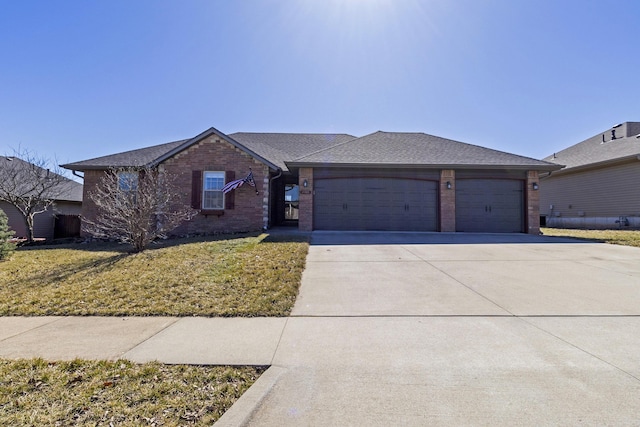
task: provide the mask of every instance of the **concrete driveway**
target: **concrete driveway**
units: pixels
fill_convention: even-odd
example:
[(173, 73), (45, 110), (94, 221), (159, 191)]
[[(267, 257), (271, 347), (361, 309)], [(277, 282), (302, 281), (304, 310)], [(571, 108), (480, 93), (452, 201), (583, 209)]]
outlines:
[[(368, 425), (640, 425), (640, 249), (526, 235), (493, 235), (314, 232), (299, 298), (283, 330), (270, 369), (220, 424), (240, 420), (251, 425)], [(238, 408), (244, 408), (244, 415), (238, 419)]]

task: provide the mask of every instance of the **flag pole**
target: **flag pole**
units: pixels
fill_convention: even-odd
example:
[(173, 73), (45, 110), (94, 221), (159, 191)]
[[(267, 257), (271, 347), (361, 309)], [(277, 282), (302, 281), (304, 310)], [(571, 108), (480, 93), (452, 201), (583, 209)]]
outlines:
[(250, 168), (250, 173), (251, 179), (252, 179), (254, 183), (254, 187), (255, 189), (256, 195), (259, 195), (259, 190), (258, 192), (257, 184), (255, 184), (255, 179), (253, 177), (252, 169), (250, 166), (249, 170)]

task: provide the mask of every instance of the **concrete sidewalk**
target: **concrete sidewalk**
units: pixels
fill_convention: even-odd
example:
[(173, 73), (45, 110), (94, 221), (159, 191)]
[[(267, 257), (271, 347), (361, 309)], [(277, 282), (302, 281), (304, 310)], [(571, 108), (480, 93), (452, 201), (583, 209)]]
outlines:
[(640, 287), (640, 249), (522, 235), (460, 235), (384, 233), (314, 233), (299, 296), (290, 318), (110, 318), (90, 317), (0, 318), (0, 357), (17, 357), (127, 359), (140, 362), (155, 360), (171, 363), (272, 365), (252, 387), (221, 419), (219, 425), (297, 426), (302, 425), (574, 425), (638, 425), (640, 418)]
[(40, 357), (51, 360), (71, 360), (75, 358), (112, 360), (123, 358), (142, 363), (154, 360), (171, 364), (254, 365), (271, 365), (287, 318), (227, 318), (111, 317), (0, 317), (0, 357), (7, 358)]

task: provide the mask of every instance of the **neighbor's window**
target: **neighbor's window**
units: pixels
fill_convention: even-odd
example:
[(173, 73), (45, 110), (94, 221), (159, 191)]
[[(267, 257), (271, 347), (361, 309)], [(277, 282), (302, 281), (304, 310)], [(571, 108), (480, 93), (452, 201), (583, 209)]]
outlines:
[(118, 172), (118, 181), (119, 189), (123, 191), (129, 192), (133, 192), (137, 190), (138, 184), (138, 173), (132, 172)]
[(204, 172), (203, 183), (203, 209), (207, 210), (214, 209), (224, 209), (224, 194), (222, 193), (222, 189), (225, 184), (225, 172), (208, 172)]

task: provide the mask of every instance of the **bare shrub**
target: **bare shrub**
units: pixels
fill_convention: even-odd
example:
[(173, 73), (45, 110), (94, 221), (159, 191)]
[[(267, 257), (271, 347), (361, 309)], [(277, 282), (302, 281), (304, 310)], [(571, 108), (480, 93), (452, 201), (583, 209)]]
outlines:
[(88, 195), (98, 210), (96, 218), (83, 218), (83, 230), (92, 236), (98, 238), (114, 239), (132, 245), (135, 252), (143, 251), (154, 239), (164, 238), (181, 223), (191, 219), (198, 212), (181, 202), (180, 190), (175, 184), (176, 177), (149, 167), (131, 167), (108, 170), (95, 189)]

